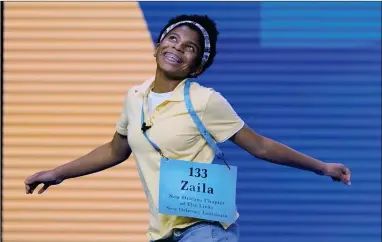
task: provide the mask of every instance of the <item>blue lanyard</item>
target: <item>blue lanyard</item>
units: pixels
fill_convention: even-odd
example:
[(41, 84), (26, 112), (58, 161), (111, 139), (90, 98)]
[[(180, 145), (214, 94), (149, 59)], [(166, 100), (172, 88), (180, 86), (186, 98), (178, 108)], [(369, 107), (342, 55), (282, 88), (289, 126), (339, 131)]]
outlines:
[[(225, 162), (224, 154), (217, 145), (214, 141), (210, 134), (207, 130), (198, 116), (195, 111), (190, 98), (190, 87), (191, 83), (188, 79), (185, 83), (184, 92), (185, 104), (188, 112), (192, 118), (202, 136), (204, 137), (207, 142), (213, 150), (215, 154), (219, 159), (223, 160), (227, 167), (230, 169), (229, 165)], [(160, 155), (164, 158), (168, 160), (168, 158), (164, 156), (161, 150), (148, 136), (145, 129), (142, 131), (144, 135), (149, 142)], [(144, 117), (144, 106), (145, 100), (143, 100), (141, 116), (141, 123), (142, 127), (145, 126)]]

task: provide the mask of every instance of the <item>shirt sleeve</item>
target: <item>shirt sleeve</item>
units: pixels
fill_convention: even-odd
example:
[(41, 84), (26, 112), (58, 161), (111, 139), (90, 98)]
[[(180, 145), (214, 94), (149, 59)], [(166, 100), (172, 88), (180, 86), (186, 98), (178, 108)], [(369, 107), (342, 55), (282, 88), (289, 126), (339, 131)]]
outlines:
[(244, 126), (244, 122), (238, 115), (228, 101), (218, 92), (214, 91), (211, 95), (208, 101), (204, 112), (202, 117), (202, 121), (206, 128), (217, 142), (224, 142), (230, 138), (240, 130)]
[(127, 131), (128, 121), (127, 109), (128, 99), (128, 94), (127, 94), (124, 99), (123, 106), (121, 111), (119, 120), (117, 122), (116, 127), (116, 131), (120, 134), (124, 136), (127, 136), (128, 129)]

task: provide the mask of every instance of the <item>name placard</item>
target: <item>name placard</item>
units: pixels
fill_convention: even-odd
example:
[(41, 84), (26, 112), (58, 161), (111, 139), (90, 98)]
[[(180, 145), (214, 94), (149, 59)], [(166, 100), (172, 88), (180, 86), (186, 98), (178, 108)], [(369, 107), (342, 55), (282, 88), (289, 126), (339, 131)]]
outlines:
[(197, 218), (222, 222), (234, 222), (236, 211), (236, 195), (237, 167), (233, 166), (228, 167), (223, 165), (209, 164), (179, 160), (167, 160), (162, 158), (160, 170), (159, 197), (159, 212), (164, 214)]

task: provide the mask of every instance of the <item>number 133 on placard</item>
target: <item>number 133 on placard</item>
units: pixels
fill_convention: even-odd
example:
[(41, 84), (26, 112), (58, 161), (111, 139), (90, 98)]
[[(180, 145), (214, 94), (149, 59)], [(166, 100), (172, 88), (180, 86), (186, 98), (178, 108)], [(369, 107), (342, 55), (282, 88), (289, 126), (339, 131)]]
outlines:
[(207, 178), (208, 174), (207, 176), (207, 169), (203, 169), (190, 167), (189, 170), (189, 176), (194, 177), (196, 177)]

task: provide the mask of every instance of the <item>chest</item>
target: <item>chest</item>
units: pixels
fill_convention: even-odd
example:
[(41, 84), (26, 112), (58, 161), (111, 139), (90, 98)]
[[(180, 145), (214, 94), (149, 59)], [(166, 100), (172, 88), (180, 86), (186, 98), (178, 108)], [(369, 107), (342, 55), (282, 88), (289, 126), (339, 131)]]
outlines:
[[(184, 103), (184, 101), (172, 102), (165, 101), (160, 104), (150, 113), (146, 111), (145, 114), (145, 123), (152, 127), (146, 132), (149, 137), (164, 153), (171, 154), (179, 154), (192, 149), (202, 138), (196, 126), (188, 112)], [(134, 153), (135, 152), (156, 152), (141, 131), (141, 121), (142, 103), (139, 105), (134, 105), (129, 109), (128, 128), (128, 133), (129, 143)], [(195, 110), (200, 118), (202, 108), (195, 107)]]

